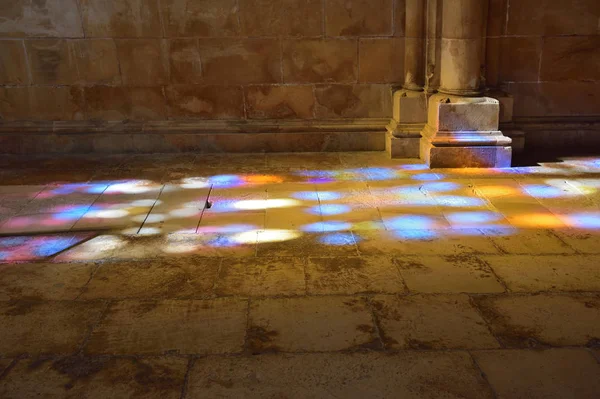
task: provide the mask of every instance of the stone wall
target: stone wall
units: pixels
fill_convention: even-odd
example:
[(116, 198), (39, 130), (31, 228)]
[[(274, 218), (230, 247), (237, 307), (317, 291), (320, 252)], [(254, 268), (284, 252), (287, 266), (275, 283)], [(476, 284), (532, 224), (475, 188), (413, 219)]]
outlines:
[(402, 1), (384, 0), (9, 0), (0, 4), (0, 114), (4, 120), (127, 120), (216, 119), (236, 120), (289, 119), (383, 118), (391, 116), (391, 85), (402, 83), (404, 19)]
[(488, 85), (502, 88), (514, 96), (514, 115), (516, 119), (575, 117), (600, 117), (600, 0), (491, 0), (488, 25), (486, 77)]

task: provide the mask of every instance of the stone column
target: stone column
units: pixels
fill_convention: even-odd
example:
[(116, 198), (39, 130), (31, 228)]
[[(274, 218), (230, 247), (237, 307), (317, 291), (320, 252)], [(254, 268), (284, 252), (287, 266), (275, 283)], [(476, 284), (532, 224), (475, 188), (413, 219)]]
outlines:
[(499, 102), (492, 98), (484, 97), (481, 77), (484, 63), (483, 50), (483, 42), (485, 35), (487, 0), (443, 0), (440, 84), (439, 93), (429, 97), (427, 123), (421, 134), (420, 155), (431, 167), (509, 167), (511, 162), (510, 138), (504, 136), (499, 130)]
[(387, 128), (386, 149), (392, 158), (407, 158), (419, 156), (419, 149), (420, 131), (427, 118), (427, 97), (423, 90), (425, 83), (425, 51), (424, 46), (425, 40), (424, 36), (426, 23), (426, 8), (427, 0), (405, 0), (405, 28), (404, 81), (403, 88), (394, 93), (393, 102), (393, 117)]

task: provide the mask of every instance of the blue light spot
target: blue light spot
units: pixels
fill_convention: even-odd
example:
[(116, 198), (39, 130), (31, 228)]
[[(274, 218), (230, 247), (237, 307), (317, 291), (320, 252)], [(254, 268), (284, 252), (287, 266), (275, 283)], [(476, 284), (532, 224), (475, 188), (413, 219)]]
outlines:
[(433, 220), (429, 217), (420, 215), (406, 215), (384, 220), (384, 223), (388, 229), (393, 230), (418, 229), (428, 229), (433, 228), (434, 224)]
[(0, 248), (9, 248), (25, 244), (28, 242), (28, 237), (21, 236), (23, 237), (10, 237), (0, 238)]
[(329, 245), (336, 246), (353, 245), (355, 242), (352, 233), (333, 233), (322, 236), (319, 241), (324, 244)]
[(319, 222), (307, 225), (302, 228), (303, 231), (310, 232), (332, 232), (339, 231), (348, 230), (353, 226), (349, 223), (340, 221), (327, 221), (323, 222)]
[(481, 211), (483, 212), (461, 212), (453, 213), (447, 216), (448, 220), (451, 222), (459, 224), (468, 224), (472, 223), (476, 224), (483, 223), (493, 222), (501, 219), (503, 217), (499, 214), (494, 212)]
[(571, 226), (574, 227), (592, 229), (600, 229), (600, 214), (573, 214), (568, 217)]
[(456, 196), (437, 196), (436, 200), (439, 204), (443, 206), (454, 207), (478, 207), (485, 206), (486, 202), (481, 199), (472, 197)]
[(245, 183), (239, 176), (235, 175), (217, 175), (209, 178), (209, 183), (214, 185), (216, 187), (220, 187), (224, 188), (241, 186)]
[(375, 180), (373, 181), (393, 179), (397, 177), (397, 172), (392, 169), (379, 167), (372, 167), (370, 168), (366, 168), (354, 169), (349, 171), (350, 173), (354, 173), (358, 179)]
[(427, 170), (428, 168), (428, 166), (424, 164), (415, 164), (411, 165), (401, 165), (400, 168), (404, 170)]
[(318, 197), (317, 192), (311, 191), (308, 191), (304, 192), (298, 192), (291, 195), (293, 198), (301, 200), (312, 201), (318, 201), (319, 199), (319, 195)]
[(534, 197), (541, 198), (557, 198), (565, 195), (566, 192), (558, 188), (550, 186), (544, 185), (525, 185), (524, 187), (527, 192)]
[(423, 184), (423, 188), (428, 191), (437, 192), (451, 191), (454, 190), (459, 189), (461, 186), (458, 184), (450, 182), (444, 182), (438, 181), (440, 182), (435, 182), (427, 183)]
[(321, 204), (320, 206), (320, 210), (322, 215), (336, 215), (350, 212), (352, 209), (350, 206), (337, 204)]
[(437, 174), (433, 173), (420, 173), (422, 174), (417, 174), (412, 176), (412, 179), (415, 180), (424, 181), (428, 181), (439, 180), (439, 178)]
[(391, 232), (396, 238), (407, 240), (425, 240), (432, 239), (437, 237), (436, 231), (430, 230), (395, 230)]
[(72, 242), (71, 238), (53, 238), (51, 239), (44, 240), (39, 244), (38, 244), (34, 252), (34, 255), (44, 257), (53, 255), (71, 246)]
[(89, 210), (98, 210), (88, 205), (73, 205), (75, 206), (70, 206), (60, 210), (53, 215), (53, 218), (59, 220), (75, 220), (80, 218)]
[(318, 193), (318, 199), (322, 201), (329, 201), (338, 199), (342, 197), (342, 195), (338, 193), (335, 192), (321, 191), (319, 192)]

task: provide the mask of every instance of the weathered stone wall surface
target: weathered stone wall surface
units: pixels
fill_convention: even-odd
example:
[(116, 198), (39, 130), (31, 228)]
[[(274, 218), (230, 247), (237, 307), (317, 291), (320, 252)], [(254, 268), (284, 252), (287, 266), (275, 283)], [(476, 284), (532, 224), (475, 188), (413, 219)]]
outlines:
[(515, 100), (514, 116), (518, 118), (547, 117), (600, 116), (600, 0), (491, 0), (488, 25), (486, 78), (488, 85), (500, 87), (511, 93)]
[(221, 119), (225, 120), (383, 118), (391, 116), (391, 87), (403, 83), (404, 41), (404, 0), (11, 0), (0, 2), (0, 117), (6, 121), (37, 120), (138, 120)]

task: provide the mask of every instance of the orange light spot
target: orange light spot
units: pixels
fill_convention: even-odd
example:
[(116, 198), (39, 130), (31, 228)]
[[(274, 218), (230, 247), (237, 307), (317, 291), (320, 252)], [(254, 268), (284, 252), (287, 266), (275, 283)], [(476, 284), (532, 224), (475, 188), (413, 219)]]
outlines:
[(513, 196), (521, 194), (519, 190), (515, 189), (514, 187), (506, 186), (495, 185), (493, 186), (481, 186), (477, 188), (478, 192), (488, 198), (494, 198), (508, 196)]
[(246, 183), (253, 184), (267, 184), (280, 183), (284, 181), (281, 177), (273, 175), (247, 175), (249, 176), (244, 176), (243, 179)]
[(543, 214), (525, 214), (509, 218), (511, 223), (519, 227), (551, 228), (565, 227), (565, 225), (557, 216), (550, 214)]

